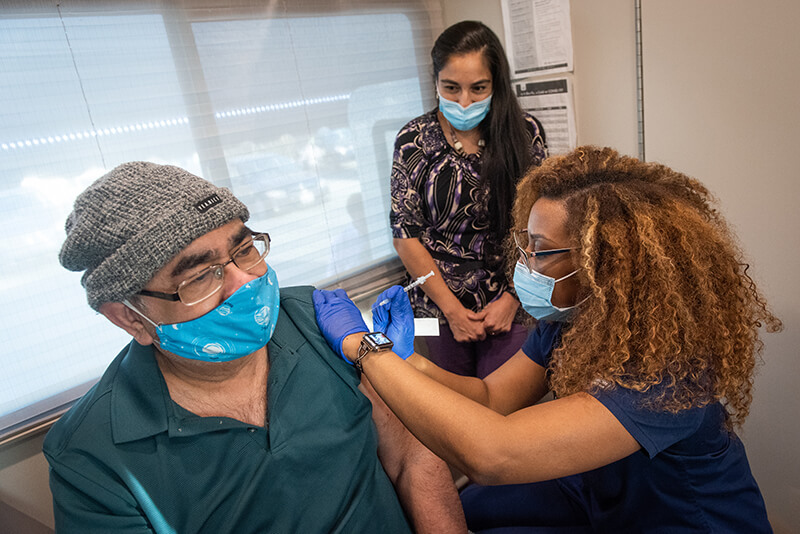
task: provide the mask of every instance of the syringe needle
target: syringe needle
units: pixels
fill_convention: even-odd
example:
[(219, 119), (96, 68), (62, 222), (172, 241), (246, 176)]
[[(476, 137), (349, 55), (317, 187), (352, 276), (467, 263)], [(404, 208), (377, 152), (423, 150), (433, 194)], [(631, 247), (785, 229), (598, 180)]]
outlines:
[[(407, 293), (410, 290), (420, 285), (424, 284), (427, 279), (434, 275), (434, 271), (432, 270), (427, 274), (419, 277), (403, 288), (403, 291)], [(373, 308), (377, 307), (382, 306), (389, 303), (390, 299), (386, 298), (379, 303), (373, 305)]]

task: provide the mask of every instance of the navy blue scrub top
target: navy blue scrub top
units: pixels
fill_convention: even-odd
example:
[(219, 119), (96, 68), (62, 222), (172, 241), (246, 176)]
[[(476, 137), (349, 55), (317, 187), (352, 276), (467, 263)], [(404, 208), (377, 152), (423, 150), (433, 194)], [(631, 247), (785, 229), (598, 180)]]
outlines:
[[(767, 517), (764, 501), (750, 469), (743, 444), (736, 434), (725, 429), (725, 408), (718, 403), (673, 414), (642, 409), (642, 402), (647, 394), (618, 387), (602, 390), (593, 394), (620, 422), (642, 447), (640, 451), (604, 467), (558, 480), (564, 491), (586, 511), (594, 530), (606, 532), (721, 532), (772, 533)], [(539, 322), (522, 347), (523, 352), (536, 363), (546, 368), (554, 348), (559, 344), (562, 323)]]

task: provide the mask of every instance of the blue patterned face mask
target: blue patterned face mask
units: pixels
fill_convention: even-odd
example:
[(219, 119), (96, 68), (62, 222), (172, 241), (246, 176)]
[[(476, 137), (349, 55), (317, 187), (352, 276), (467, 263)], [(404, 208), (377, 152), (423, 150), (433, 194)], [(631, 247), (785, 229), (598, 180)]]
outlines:
[(156, 327), (159, 348), (185, 358), (213, 362), (226, 362), (246, 356), (265, 346), (273, 334), (279, 313), (279, 290), (278, 283), (274, 270), (268, 266), (268, 270), (266, 274), (243, 285), (227, 299), (214, 309), (203, 315), (187, 322), (157, 325), (125, 300), (126, 305)]
[(558, 322), (567, 322), (576, 306), (561, 308), (552, 304), (552, 294), (556, 283), (569, 277), (579, 272), (576, 270), (557, 280), (532, 270), (518, 262), (515, 269), (513, 280), (516, 293), (524, 310), (538, 320), (544, 320)]
[(482, 100), (474, 102), (464, 109), (458, 102), (449, 100), (439, 95), (439, 109), (451, 125), (456, 129), (460, 131), (467, 131), (474, 128), (485, 118), (489, 111), (492, 95)]

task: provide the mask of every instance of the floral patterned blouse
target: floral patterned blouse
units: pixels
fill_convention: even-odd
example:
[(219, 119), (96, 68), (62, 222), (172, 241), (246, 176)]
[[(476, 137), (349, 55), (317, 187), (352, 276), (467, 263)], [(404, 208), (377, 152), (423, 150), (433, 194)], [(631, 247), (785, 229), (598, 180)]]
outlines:
[[(396, 138), (391, 179), (391, 201), (390, 224), (394, 238), (418, 238), (432, 256), (449, 288), (466, 308), (479, 311), (509, 287), (503, 264), (502, 244), (490, 239), (488, 206), (489, 184), (480, 180), (480, 155), (461, 156), (448, 144), (437, 117), (437, 111), (433, 110), (411, 121), (402, 128)], [(431, 299), (418, 286), (408, 293), (416, 316), (443, 318), (443, 314)], [(531, 138), (532, 165), (539, 165), (546, 156), (543, 134), (535, 120), (526, 113), (525, 118)]]

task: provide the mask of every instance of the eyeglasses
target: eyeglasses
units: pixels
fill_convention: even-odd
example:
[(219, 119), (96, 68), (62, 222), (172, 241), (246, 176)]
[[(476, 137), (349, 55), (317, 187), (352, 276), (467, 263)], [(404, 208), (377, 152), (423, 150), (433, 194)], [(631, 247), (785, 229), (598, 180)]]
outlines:
[(526, 266), (531, 272), (535, 271), (540, 272), (541, 270), (539, 263), (542, 259), (558, 254), (565, 253), (576, 249), (574, 248), (564, 248), (536, 251), (527, 251), (529, 245), (528, 240), (528, 234), (527, 229), (520, 229), (512, 232), (516, 246), (520, 255), (519, 262)]
[(222, 289), (224, 281), (224, 268), (232, 262), (241, 270), (248, 272), (260, 265), (270, 250), (270, 236), (265, 233), (254, 234), (249, 239), (230, 251), (230, 259), (222, 264), (211, 265), (193, 276), (183, 281), (179, 284), (175, 293), (168, 293), (146, 290), (141, 290), (137, 294), (175, 302), (179, 300), (185, 305), (191, 306), (199, 303), (209, 298)]

